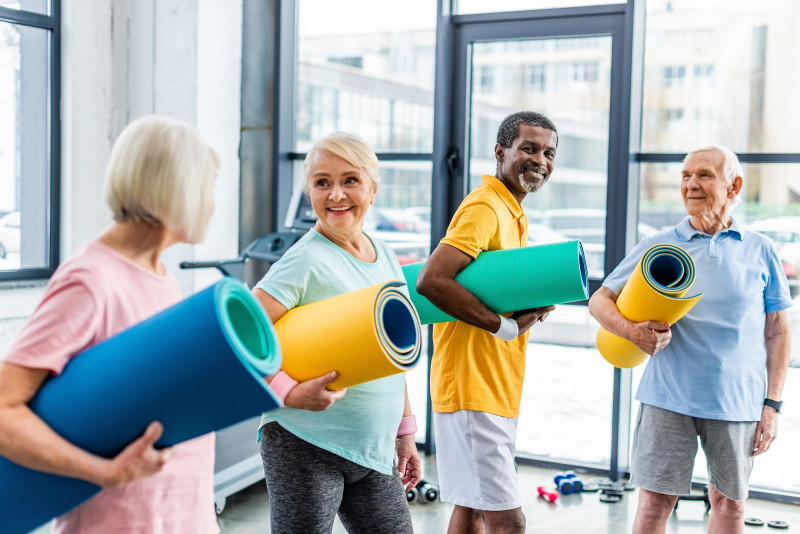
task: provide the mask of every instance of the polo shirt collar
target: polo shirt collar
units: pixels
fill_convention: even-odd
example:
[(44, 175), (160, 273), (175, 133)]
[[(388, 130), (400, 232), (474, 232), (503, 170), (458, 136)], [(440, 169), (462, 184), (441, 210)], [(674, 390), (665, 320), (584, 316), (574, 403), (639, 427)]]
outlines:
[[(679, 239), (686, 242), (690, 241), (695, 235), (699, 235), (703, 236), (707, 234), (692, 227), (689, 221), (691, 217), (687, 216), (674, 228)], [(746, 232), (744, 225), (735, 218), (731, 216), (731, 226), (728, 228), (719, 232), (720, 234), (729, 233), (734, 237), (741, 241), (743, 240)]]
[(496, 177), (491, 175), (482, 175), (482, 182), (492, 188), (499, 197), (504, 203), (515, 218), (518, 218), (524, 214), (522, 207), (503, 182)]

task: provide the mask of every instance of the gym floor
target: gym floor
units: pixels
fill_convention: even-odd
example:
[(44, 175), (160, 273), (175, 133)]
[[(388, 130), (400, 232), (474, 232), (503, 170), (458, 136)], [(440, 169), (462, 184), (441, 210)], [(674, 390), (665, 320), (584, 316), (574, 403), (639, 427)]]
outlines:
[[(523, 510), (527, 519), (528, 531), (543, 534), (594, 533), (623, 534), (631, 531), (637, 503), (638, 490), (626, 491), (621, 501), (616, 503), (600, 502), (598, 493), (585, 493), (559, 496), (557, 503), (549, 504), (539, 497), (536, 490), (538, 486), (554, 487), (553, 480), (556, 471), (535, 467), (520, 465), (518, 469), (520, 484), (523, 491)], [(262, 481), (228, 498), (226, 507), (219, 517), (220, 529), (227, 534), (259, 534), (267, 532), (269, 508), (267, 493)], [(789, 531), (800, 531), (800, 506), (782, 504), (749, 498), (744, 516), (761, 518), (765, 525), (760, 527), (751, 526), (745, 527), (745, 532), (783, 532), (766, 526), (767, 521), (778, 520), (789, 524)], [(678, 508), (669, 520), (667, 532), (671, 534), (701, 534), (707, 531), (708, 516), (703, 501), (680, 501)], [(429, 504), (415, 502), (410, 505), (416, 534), (442, 534), (446, 532), (452, 505), (440, 502)], [(426, 457), (424, 461), (424, 479), (437, 481), (435, 457)], [(346, 532), (337, 519), (333, 533), (341, 534)], [(594, 478), (589, 474), (584, 479)]]
[[(540, 534), (625, 534), (631, 531), (637, 503), (638, 490), (626, 491), (620, 502), (613, 503), (600, 502), (598, 493), (585, 493), (559, 496), (557, 502), (551, 504), (538, 497), (537, 486), (554, 487), (553, 478), (557, 471), (524, 465), (519, 465), (518, 470), (520, 485), (523, 491), (523, 510), (527, 518), (528, 532)], [(268, 534), (269, 500), (263, 480), (229, 497), (225, 508), (219, 516), (219, 524), (223, 534)], [(782, 521), (788, 524), (789, 531), (800, 531), (800, 506), (777, 503), (755, 499), (748, 499), (744, 516), (762, 519), (765, 526), (745, 526), (745, 534), (761, 532), (783, 532), (766, 526), (768, 521)], [(410, 505), (416, 534), (445, 534), (453, 505), (440, 502), (428, 504), (416, 502)], [(668, 534), (701, 534), (706, 532), (708, 519), (703, 501), (680, 501), (678, 508), (669, 521), (667, 529)], [(424, 478), (433, 482), (437, 481), (435, 457), (424, 457)], [(345, 530), (337, 520), (333, 530), (333, 534), (345, 534)], [(50, 526), (35, 530), (32, 534), (49, 534)], [(586, 480), (594, 477), (585, 475)]]

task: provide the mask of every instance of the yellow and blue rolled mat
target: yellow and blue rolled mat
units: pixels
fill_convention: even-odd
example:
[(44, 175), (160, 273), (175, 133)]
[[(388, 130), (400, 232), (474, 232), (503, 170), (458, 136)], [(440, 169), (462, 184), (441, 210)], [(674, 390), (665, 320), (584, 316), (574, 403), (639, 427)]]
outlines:
[(418, 363), (421, 350), (421, 331), (419, 318), (407, 295), (401, 289), (406, 283), (399, 281), (390, 281), (291, 309), (276, 322), (275, 326), (284, 356), (282, 370), (295, 380), (304, 381), (334, 371), (338, 372), (338, 378), (329, 385), (329, 389), (339, 389), (413, 369)]
[[(685, 315), (695, 304), (701, 298), (702, 294), (684, 298), (693, 283), (695, 276), (695, 265), (690, 255), (680, 247), (670, 244), (657, 244), (647, 249), (627, 282), (620, 293), (616, 302), (618, 310), (631, 322), (658, 321), (673, 324)], [(644, 362), (649, 355), (629, 341), (602, 328), (598, 331), (596, 339), (598, 350), (607, 361), (618, 368), (632, 368)]]
[[(456, 280), (489, 308), (500, 314), (528, 309), (584, 300), (588, 297), (587, 268), (582, 243), (576, 240), (509, 249), (483, 252), (460, 273), (456, 276)], [(404, 265), (403, 270), (409, 289), (411, 299), (419, 314), (422, 325), (456, 320), (416, 291), (416, 279), (425, 262)]]
[[(32, 410), (59, 434), (77, 446), (104, 457), (112, 457), (143, 433), (149, 422), (156, 420), (164, 425), (164, 433), (155, 446), (170, 446), (231, 425), (279, 407), (279, 402), (263, 379), (280, 368), (281, 353), (274, 330), (261, 306), (242, 284), (231, 279), (224, 280), (79, 354), (67, 365), (62, 374), (47, 381), (29, 404)], [(100, 491), (99, 487), (85, 481), (31, 470), (0, 457), (0, 532), (13, 534), (28, 532), (77, 506)]]

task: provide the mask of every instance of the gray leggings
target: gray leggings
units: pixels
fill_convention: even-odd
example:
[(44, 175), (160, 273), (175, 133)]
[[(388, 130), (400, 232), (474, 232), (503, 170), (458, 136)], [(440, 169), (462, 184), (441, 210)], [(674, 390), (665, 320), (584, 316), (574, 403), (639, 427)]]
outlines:
[(271, 532), (277, 534), (322, 534), (331, 532), (337, 512), (342, 523), (349, 533), (381, 533), (392, 534), (413, 533), (411, 517), (399, 473), (395, 465), (391, 476), (366, 468), (302, 440), (274, 422), (262, 426), (260, 448), (270, 500)]

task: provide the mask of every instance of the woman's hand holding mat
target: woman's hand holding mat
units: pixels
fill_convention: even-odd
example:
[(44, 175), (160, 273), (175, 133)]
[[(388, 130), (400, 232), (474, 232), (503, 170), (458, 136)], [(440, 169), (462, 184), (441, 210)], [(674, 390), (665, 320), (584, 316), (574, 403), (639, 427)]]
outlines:
[[(163, 425), (163, 432), (154, 444), (159, 447), (167, 447), (226, 427), (278, 407), (279, 403), (264, 379), (280, 369), (281, 352), (272, 326), (259, 304), (241, 283), (226, 277), (217, 283), (74, 357), (61, 374), (47, 381), (29, 404), (30, 408), (57, 433), (73, 444), (98, 456), (113, 458), (123, 451), (136, 452), (125, 447), (151, 446), (152, 434), (136, 444), (153, 420)], [(0, 531), (11, 534), (27, 532), (72, 509), (99, 492), (101, 488), (83, 480), (59, 476), (29, 469), (0, 457)], [(109, 480), (110, 487), (124, 481)]]
[(407, 295), (399, 289), (406, 284), (400, 281), (390, 281), (291, 309), (276, 322), (275, 326), (284, 356), (282, 370), (295, 380), (301, 383), (335, 370), (339, 377), (328, 385), (328, 389), (339, 389), (413, 369), (418, 364), (421, 348), (421, 335), (419, 318)]

